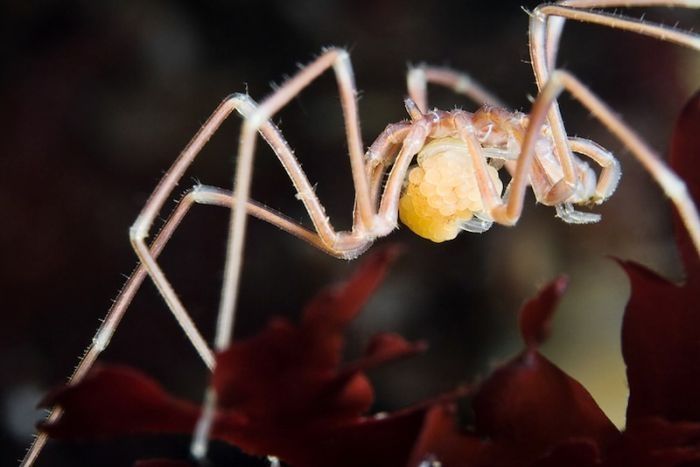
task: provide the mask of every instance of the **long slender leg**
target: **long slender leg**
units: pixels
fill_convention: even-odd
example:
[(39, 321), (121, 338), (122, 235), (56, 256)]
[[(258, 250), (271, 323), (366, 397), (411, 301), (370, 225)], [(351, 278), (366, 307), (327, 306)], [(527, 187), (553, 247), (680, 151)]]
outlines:
[[(548, 78), (551, 67), (554, 63), (563, 21), (551, 23), (551, 19), (558, 17), (597, 24), (627, 30), (677, 44), (700, 50), (700, 36), (631, 18), (615, 16), (605, 13), (589, 11), (581, 8), (626, 6), (649, 6), (658, 5), (700, 8), (700, 1), (696, 0), (677, 1), (673, 0), (662, 1), (642, 0), (621, 1), (615, 0), (569, 0), (559, 5), (542, 5), (535, 9), (530, 19), (530, 46), (534, 72), (540, 88)], [(659, 158), (628, 128), (617, 117), (603, 123), (631, 149), (679, 208), (682, 217), (692, 235), (697, 217), (693, 215), (695, 208), (691, 201), (692, 212), (687, 206), (682, 210), (678, 204), (685, 204), (684, 195), (676, 193), (671, 197), (677, 176), (664, 175), (670, 171), (661, 163)], [(573, 165), (570, 154), (562, 119), (555, 99), (549, 114), (549, 121), (557, 148), (557, 152), (568, 180), (566, 166)], [(576, 80), (573, 86), (580, 91), (580, 100), (589, 108), (593, 105), (601, 109), (601, 115), (610, 113), (608, 108)], [(553, 24), (548, 32), (547, 24)], [(658, 167), (659, 163), (663, 166), (664, 171)]]
[[(107, 347), (118, 326), (137, 292), (147, 276), (147, 268), (140, 263), (132, 273), (103, 320), (84, 355), (66, 384), (71, 385), (79, 383), (93, 366), (97, 358)], [(197, 185), (184, 195), (150, 246), (150, 253), (154, 259), (158, 257), (178, 226), (194, 204), (212, 205), (229, 208), (234, 200), (231, 192), (215, 187)], [(246, 203), (246, 209), (250, 215), (269, 223), (307, 242), (313, 246), (331, 255), (333, 251), (328, 249), (317, 234), (308, 230), (286, 217), (251, 200)], [(21, 463), (21, 467), (31, 467), (47, 441), (47, 434), (39, 433)], [(62, 416), (61, 408), (53, 408), (47, 418), (47, 422), (54, 422)], [(208, 367), (212, 368), (211, 362), (205, 361)]]
[(458, 94), (464, 95), (480, 105), (490, 105), (504, 107), (502, 101), (468, 75), (468, 74), (447, 68), (422, 65), (415, 67), (410, 67), (407, 75), (407, 86), (409, 95), (413, 101), (417, 104), (419, 109), (424, 113), (428, 111), (427, 83), (431, 83), (444, 86), (452, 90)]
[[(242, 148), (253, 145), (255, 141), (244, 137), (246, 132), (260, 132), (271, 146), (286, 169), (307, 209), (320, 236), (331, 248), (350, 253), (358, 249), (361, 234), (349, 239), (336, 234), (325, 215), (324, 210), (314, 193), (312, 187), (280, 132), (269, 120), (259, 116), (265, 107), (259, 107), (247, 95), (235, 94), (221, 104), (178, 158), (170, 170), (163, 178), (132, 227), (130, 233), (134, 248), (172, 312), (192, 342), (202, 355), (206, 354), (206, 344), (187, 317), (187, 312), (155, 260), (150, 254), (145, 242), (156, 215), (188, 166), (201, 150), (210, 137), (233, 110), (237, 110), (248, 122), (256, 121), (256, 125), (244, 124), (241, 141)], [(361, 144), (358, 126), (348, 123), (348, 138), (354, 175), (358, 171), (355, 167), (360, 167), (360, 173), (356, 178), (361, 179), (357, 189), (359, 213), (368, 211), (362, 207), (368, 204), (367, 182), (362, 161)], [(340, 51), (328, 51), (299, 75), (308, 78), (309, 70), (318, 74), (326, 68), (336, 64), (333, 55), (341, 57)], [(346, 118), (351, 122), (357, 119), (354, 90), (346, 90), (341, 95)], [(339, 83), (352, 80), (351, 71), (338, 64)], [(223, 291), (229, 290), (232, 283), (227, 282)], [(247, 165), (239, 162), (239, 168)], [(245, 202), (238, 207), (244, 209)]]
[[(239, 94), (231, 96), (221, 104), (181, 154), (163, 178), (132, 227), (130, 233), (133, 247), (174, 315), (200, 353), (204, 355), (206, 343), (187, 319), (187, 312), (156, 262), (149, 252), (145, 240), (157, 214), (188, 167), (212, 135), (233, 110), (237, 110), (246, 119), (243, 126), (236, 189), (240, 191), (248, 185), (250, 172), (250, 159), (255, 141), (255, 133), (260, 132), (273, 148), (288, 172), (321, 237), (330, 246), (353, 251), (353, 245), (348, 246), (338, 239), (298, 162), (282, 136), (268, 118), (283, 105), (324, 70), (332, 66), (336, 69), (347, 126), (347, 134), (352, 169), (356, 188), (358, 210), (363, 221), (369, 225), (373, 216), (367, 179), (364, 170), (362, 147), (359, 130), (352, 73), (346, 52), (334, 49), (326, 52), (286, 84), (276, 93), (259, 107), (247, 96)], [(232, 303), (233, 291), (237, 282), (227, 273), (222, 302), (228, 309)], [(231, 239), (230, 251), (240, 250), (239, 240)], [(238, 207), (244, 211), (245, 203), (243, 199)], [(245, 212), (239, 212), (234, 218), (244, 217)], [(235, 265), (235, 261), (226, 261), (230, 265)], [(222, 330), (231, 326), (217, 326)], [(233, 259), (240, 255), (232, 254)]]
[[(108, 311), (86, 351), (69, 379), (68, 384), (76, 384), (83, 379), (101, 353), (105, 350), (125, 313), (147, 275), (147, 268), (140, 263), (129, 277), (127, 281)], [(150, 254), (156, 259), (168, 241), (179, 223), (191, 207), (193, 201), (186, 196), (178, 205), (155, 238), (150, 246)], [(31, 467), (43, 448), (48, 438), (45, 433), (39, 433), (21, 463), (21, 467)], [(59, 408), (53, 408), (47, 418), (48, 422), (57, 421), (61, 416), (63, 411)], [(211, 368), (213, 360), (203, 360)]]
[[(246, 204), (246, 209), (247, 213), (259, 219), (271, 224), (288, 233), (306, 242), (324, 252), (332, 256), (340, 257), (338, 251), (330, 249), (323, 241), (317, 233), (305, 228), (298, 223), (292, 220), (280, 213), (252, 200), (248, 200)], [(215, 187), (199, 185), (189, 191), (185, 198), (192, 198), (193, 201), (199, 204), (214, 205), (222, 207), (231, 207), (236, 200), (232, 192)]]
[(420, 120), (413, 123), (403, 141), (401, 149), (389, 174), (387, 182), (383, 193), (381, 197), (378, 215), (384, 222), (388, 228), (393, 229), (397, 223), (398, 219), (398, 207), (401, 191), (408, 169), (413, 158), (420, 150), (424, 145), (427, 137), (430, 131), (430, 124), (425, 120)]
[(173, 314), (194, 346), (210, 367), (213, 365), (213, 356), (206, 343), (192, 323), (187, 312), (160, 268), (146, 243), (146, 239), (157, 215), (189, 166), (221, 124), (234, 110), (249, 103), (240, 96), (235, 95), (226, 99), (220, 104), (200, 130), (185, 148), (159, 183), (130, 230), (130, 236), (133, 247), (145, 272), (150, 276)]
[(530, 122), (524, 140), (512, 182), (510, 196), (507, 203), (494, 209), (493, 216), (497, 222), (508, 225), (514, 224), (520, 216), (528, 177), (533, 158), (536, 139), (547, 116), (548, 109), (553, 105), (561, 92), (566, 89), (614, 134), (634, 155), (657, 182), (676, 207), (693, 241), (697, 251), (700, 252), (700, 220), (696, 206), (688, 193), (684, 182), (670, 169), (662, 161), (638, 136), (597, 97), (572, 75), (562, 70), (554, 70), (534, 103), (530, 116)]
[[(237, 94), (225, 100), (216, 110), (204, 126), (185, 149), (156, 189), (132, 227), (130, 233), (133, 246), (141, 261), (175, 317), (199, 353), (209, 366), (213, 366), (213, 354), (201, 336), (155, 258), (151, 255), (145, 241), (156, 214), (189, 164), (201, 150), (203, 146), (228, 115), (235, 109), (246, 119), (259, 109), (255, 102), (247, 95)], [(344, 238), (336, 234), (324, 213), (324, 209), (315, 195), (311, 185), (278, 129), (269, 120), (263, 122), (258, 130), (272, 147), (285, 168), (304, 203), (321, 238), (330, 246), (339, 252), (352, 252), (360, 248), (359, 241), (342, 243), (338, 240)], [(245, 210), (245, 203), (238, 207)]]
[[(256, 134), (268, 125), (270, 118), (327, 69), (333, 68), (337, 80), (346, 128), (352, 173), (356, 194), (356, 207), (362, 224), (354, 226), (350, 241), (355, 243), (368, 241), (367, 229), (373, 229), (377, 217), (372, 205), (368, 178), (366, 172), (358, 115), (353, 71), (348, 53), (340, 49), (329, 49), (285, 83), (250, 114), (246, 115), (241, 131), (239, 150), (234, 185), (235, 204), (229, 229), (225, 271), (214, 346), (219, 350), (227, 348), (231, 340), (241, 270), (246, 218), (246, 212), (242, 209), (248, 198), (252, 173)], [(209, 434), (215, 406), (215, 395), (211, 387), (206, 392), (202, 415), (196, 429), (191, 449), (194, 456), (200, 458), (206, 455)], [(316, 198), (310, 186), (308, 190), (298, 190), (302, 200), (308, 208), (310, 200)], [(298, 163), (292, 168), (303, 174)], [(276, 145), (269, 141), (278, 154)]]
[(494, 184), (488, 172), (487, 165), (487, 161), (480, 143), (474, 134), (470, 118), (462, 112), (455, 117), (455, 122), (458, 129), (460, 138), (464, 141), (468, 148), (468, 152), (471, 157), (478, 187), (481, 194), (485, 210), (490, 212), (498, 206), (502, 205), (503, 201)]
[[(75, 384), (82, 380), (92, 366), (101, 352), (105, 350), (125, 313), (147, 275), (147, 269), (140, 263), (132, 273), (103, 320), (86, 351), (69, 379), (67, 384)], [(191, 206), (192, 200), (185, 197), (178, 205), (150, 246), (150, 253), (156, 259), (176, 228)], [(47, 434), (39, 433), (21, 463), (21, 467), (28, 467), (32, 465), (43, 448), (47, 440)], [(48, 416), (47, 421), (51, 422), (60, 418), (62, 411), (58, 408), (53, 408)], [(210, 368), (213, 361), (204, 360)]]
[(386, 171), (394, 162), (398, 154), (398, 150), (411, 128), (411, 124), (406, 122), (401, 122), (388, 125), (384, 131), (380, 134), (367, 151), (367, 172), (370, 182), (370, 190), (373, 203), (376, 206), (382, 185), (384, 175)]
[[(311, 183), (303, 171), (299, 162), (281, 132), (271, 121), (267, 120), (260, 127), (258, 131), (266, 142), (270, 145), (288, 174), (297, 192), (297, 198), (302, 201), (321, 240), (333, 256), (349, 259), (356, 257), (354, 251), (364, 247), (369, 238), (366, 234), (366, 229), (360, 217), (359, 210), (352, 232), (339, 232), (335, 230), (326, 214), (323, 206), (317, 196)], [(245, 96), (250, 102), (250, 106), (238, 109), (244, 119), (252, 118), (259, 108), (249, 97)], [(365, 170), (363, 161), (362, 171)]]
[[(132, 242), (141, 262), (123, 288), (71, 378), (68, 384), (80, 381), (106, 346), (136, 292), (147, 275), (151, 277), (197, 351), (210, 369), (214, 363), (213, 353), (199, 333), (156, 261), (158, 254), (193, 201), (212, 204), (234, 203), (234, 198), (221, 191), (214, 193), (209, 189), (195, 189), (182, 200), (149, 249), (145, 242), (155, 218), (188, 167), (223, 121), (235, 110), (247, 117), (258, 107), (247, 95), (235, 94), (224, 100), (183, 151), (159, 184), (130, 230)], [(258, 130), (269, 143), (287, 170), (318, 230), (318, 234), (309, 231), (278, 214), (247, 200), (243, 207), (252, 214), (308, 242), (329, 254), (343, 258), (358, 256), (370, 242), (356, 235), (346, 242), (336, 241), (339, 236), (335, 233), (299, 164), (278, 129), (270, 121), (264, 121)], [(31, 466), (46, 442), (46, 435), (40, 434), (30, 448), (22, 465)], [(48, 419), (54, 420), (60, 417), (60, 410), (53, 410)], [(332, 249), (327, 245), (336, 245)]]
[[(353, 71), (348, 53), (340, 49), (329, 49), (314, 61), (300, 71), (257, 107), (244, 115), (244, 122), (241, 131), (239, 150), (234, 185), (236, 204), (232, 217), (229, 231), (226, 264), (215, 346), (219, 350), (225, 349), (229, 344), (231, 335), (242, 260), (246, 214), (243, 208), (248, 198), (252, 171), (252, 165), (257, 133), (271, 126), (270, 119), (293, 98), (325, 71), (332, 67), (336, 75), (345, 122), (353, 180), (356, 192), (356, 202), (363, 224), (358, 227), (367, 228), (371, 227), (375, 216), (371, 203), (368, 180), (365, 172), (363, 148), (360, 131)], [(311, 201), (316, 199), (311, 186), (298, 189), (300, 196), (308, 209)], [(299, 164), (294, 159), (295, 164), (285, 165), (292, 178), (300, 180), (303, 173)], [(279, 148), (276, 144), (280, 141), (269, 141), (279, 156), (287, 147)], [(323, 237), (320, 228), (318, 233)]]
[[(141, 260), (141, 264), (130, 280), (105, 321), (93, 343), (71, 381), (77, 382), (92, 364), (101, 350), (105, 346), (138, 287), (147, 274), (151, 276), (173, 313), (209, 367), (213, 366), (213, 355), (192, 322), (155, 260), (159, 249), (149, 249), (145, 242), (155, 218), (188, 167), (206, 143), (232, 111), (236, 110), (246, 118), (246, 122), (255, 121), (254, 129), (261, 133), (283, 163), (319, 231), (316, 235), (270, 211), (245, 201), (242, 205), (243, 210), (250, 206), (253, 215), (258, 211), (260, 217), (334, 255), (347, 257), (361, 253), (361, 249), (369, 243), (368, 239), (361, 236), (352, 236), (346, 243), (333, 241), (338, 237), (323, 214), (323, 208), (313, 193), (311, 186), (281, 134), (268, 119), (262, 119), (255, 103), (248, 96), (237, 94), (225, 99), (183, 151), (155, 189), (130, 231), (133, 246)], [(334, 54), (340, 58), (340, 64), (332, 63), (336, 67), (345, 117), (348, 122), (347, 131), (354, 177), (360, 172), (360, 183), (356, 185), (359, 206), (369, 204), (360, 200), (368, 198), (357, 115), (352, 74), (345, 51), (332, 50), (327, 52), (305, 70), (307, 75)], [(42, 434), (28, 453), (26, 465), (31, 465), (47, 439)], [(228, 197), (229, 203), (241, 209), (241, 204)], [(203, 190), (195, 191), (194, 196), (205, 196)], [(177, 208), (185, 209), (186, 201)], [(54, 412), (53, 418), (60, 416), (60, 412)], [(108, 322), (114, 322), (113, 326), (106, 327)], [(327, 248), (329, 244), (334, 245), (336, 249)], [(158, 245), (160, 235), (153, 244)], [(305, 75), (303, 70), (296, 78)], [(296, 84), (293, 78), (288, 84)]]
[[(597, 181), (594, 193), (589, 200), (577, 198), (581, 201), (589, 201), (599, 205), (610, 197), (618, 185), (621, 175), (620, 165), (616, 158), (608, 151), (593, 141), (581, 138), (569, 137), (568, 142), (569, 146), (573, 152), (589, 157), (601, 167), (601, 171)], [(557, 216), (567, 223), (580, 224), (594, 223), (599, 221), (601, 216), (595, 213), (579, 211), (575, 209), (571, 201), (566, 201), (555, 204)], [(590, 182), (587, 178), (591, 172), (585, 167), (580, 167), (580, 176), (579, 183), (585, 191), (586, 185)], [(575, 157), (576, 164), (581, 164)]]
[(587, 156), (597, 163), (602, 168), (596, 187), (594, 201), (598, 204), (602, 203), (610, 197), (615, 190), (621, 177), (621, 170), (620, 165), (616, 158), (608, 151), (593, 141), (582, 138), (574, 137), (569, 137), (568, 141), (569, 145), (573, 152)]
[[(659, 5), (695, 8), (700, 7), (698, 0), (668, 0), (664, 1), (640, 0), (567, 0), (556, 5), (547, 4), (538, 6), (531, 15), (530, 24), (530, 46), (532, 63), (538, 87), (542, 88), (555, 64), (559, 41), (564, 23), (566, 19), (592, 23), (630, 31), (700, 50), (700, 36), (659, 25), (649, 23), (639, 20), (585, 9), (624, 6), (630, 7)], [(564, 180), (572, 190), (576, 176), (573, 159), (567, 143), (567, 138), (557, 101), (550, 109), (548, 119), (556, 146), (556, 152), (564, 173)]]
[[(581, 9), (586, 9), (624, 7), (651, 7), (655, 6), (697, 8), (700, 7), (700, 2), (697, 0), (562, 0), (555, 3), (559, 6)], [(547, 66), (552, 71), (556, 66), (556, 57), (562, 32), (566, 19), (565, 15), (558, 16), (553, 12), (547, 19), (547, 38), (546, 42), (547, 54)], [(666, 34), (658, 35), (655, 31), (659, 31), (659, 29), (651, 29), (651, 35), (666, 41)], [(624, 18), (638, 24), (643, 21), (631, 18)], [(624, 19), (616, 14), (612, 19), (617, 20)], [(607, 23), (602, 23), (613, 27), (617, 27), (615, 24)], [(538, 11), (542, 11), (542, 6)]]
[(554, 69), (561, 35), (566, 19), (588, 22), (627, 30), (693, 48), (698, 48), (698, 36), (661, 25), (650, 23), (643, 20), (590, 10), (600, 8), (627, 7), (625, 8), (662, 6), (667, 7), (700, 8), (699, 0), (563, 0), (554, 5), (542, 5), (536, 8), (534, 15), (541, 14), (547, 17), (547, 64), (550, 70)]

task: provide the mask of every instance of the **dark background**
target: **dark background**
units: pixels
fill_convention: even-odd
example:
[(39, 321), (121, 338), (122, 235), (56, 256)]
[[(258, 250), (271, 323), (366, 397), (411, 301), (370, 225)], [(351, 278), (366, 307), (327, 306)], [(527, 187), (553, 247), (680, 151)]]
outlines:
[[(14, 465), (30, 442), (32, 426), (39, 415), (32, 407), (43, 392), (67, 378), (135, 261), (128, 239), (128, 229), (161, 175), (214, 108), (228, 93), (247, 90), (257, 101), (327, 45), (346, 46), (351, 52), (361, 98), (360, 109), (366, 146), (389, 124), (403, 119), (406, 64), (424, 62), (466, 70), (518, 110), (529, 110), (528, 96), (536, 93), (527, 50), (527, 16), (521, 7), (534, 8), (536, 1), (404, 2), (386, 0), (220, 1), (4, 1), (0, 7), (0, 49), (4, 65), (0, 74), (0, 193), (2, 273), (0, 344), (0, 465)], [(351, 330), (348, 354), (356, 353), (375, 331), (390, 330), (431, 342), (427, 355), (376, 372), (378, 411), (401, 407), (474, 378), (518, 348), (514, 311), (541, 284), (563, 272), (573, 280), (555, 323), (555, 336), (545, 350), (556, 362), (582, 380), (617, 423), (623, 422), (625, 395), (623, 367), (619, 355), (619, 321), (628, 291), (624, 275), (606, 255), (635, 259), (677, 279), (682, 276), (670, 238), (669, 209), (660, 192), (629, 154), (566, 95), (562, 100), (569, 133), (592, 138), (619, 154), (624, 168), (622, 185), (601, 211), (604, 221), (592, 226), (569, 226), (554, 218), (552, 209), (535, 205), (530, 194), (521, 222), (514, 228), (495, 227), (483, 236), (465, 233), (452, 242), (436, 245), (417, 237), (404, 228), (378, 243), (401, 242), (406, 248), (383, 287)], [(676, 113), (700, 81), (700, 59), (688, 51), (642, 37), (589, 25), (567, 24), (559, 63), (582, 78), (663, 154)], [(236, 338), (253, 335), (273, 313), (297, 317), (302, 305), (320, 286), (346, 276), (356, 265), (333, 259), (266, 224), (250, 222)], [(332, 74), (327, 74), (275, 118), (299, 156), (337, 228), (351, 225), (352, 195), (340, 108)], [(135, 301), (102, 361), (127, 363), (150, 372), (174, 394), (200, 399), (207, 373), (148, 281)], [(228, 215), (222, 208), (195, 207), (162, 256), (162, 266), (205, 335), (213, 337)], [(37, 465), (129, 465), (137, 456), (171, 454), (186, 457), (186, 438), (148, 443), (136, 441), (49, 444)], [(231, 188), (239, 122), (236, 116), (220, 130), (184, 179), (182, 191), (198, 181)], [(309, 224), (279, 163), (261, 143), (253, 188), (253, 197)], [(697, 12), (662, 9), (647, 11), (650, 18), (690, 28), (699, 24)], [(473, 107), (465, 99), (432, 89), (432, 102), (442, 108)], [(221, 448), (221, 465), (232, 465), (233, 451)]]

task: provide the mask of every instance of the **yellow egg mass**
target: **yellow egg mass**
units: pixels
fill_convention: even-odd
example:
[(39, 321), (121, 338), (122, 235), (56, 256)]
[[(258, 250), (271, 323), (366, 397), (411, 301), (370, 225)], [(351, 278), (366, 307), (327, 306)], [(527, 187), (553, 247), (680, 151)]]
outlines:
[[(471, 159), (463, 142), (452, 138), (444, 138), (433, 141), (425, 146), (417, 156), (418, 165), (410, 167), (399, 205), (399, 215), (402, 222), (418, 235), (435, 242), (441, 242), (455, 238), (461, 229), (462, 225), (473, 217), (474, 213), (481, 213), (483, 209), (482, 198), (478, 188)], [(495, 168), (488, 166), (488, 171), (500, 195), (502, 191), (502, 183)]]

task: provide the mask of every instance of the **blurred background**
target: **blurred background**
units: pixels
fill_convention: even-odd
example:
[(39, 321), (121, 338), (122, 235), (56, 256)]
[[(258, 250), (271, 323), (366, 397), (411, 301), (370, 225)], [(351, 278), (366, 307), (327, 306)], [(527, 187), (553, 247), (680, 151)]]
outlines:
[[(47, 389), (66, 380), (135, 262), (127, 231), (162, 174), (215, 107), (228, 93), (246, 91), (258, 101), (328, 44), (348, 47), (356, 71), (365, 146), (389, 124), (406, 118), (403, 104), (407, 64), (426, 62), (467, 71), (516, 109), (527, 112), (536, 92), (527, 49), (527, 14), (538, 2), (525, 0), (416, 2), (350, 0), (250, 1), (8, 1), (0, 5), (1, 86), (0, 207), (5, 226), (1, 231), (0, 465), (16, 465), (30, 442), (34, 423), (43, 415), (33, 407)], [(569, 133), (594, 139), (616, 153), (623, 163), (623, 180), (616, 194), (601, 208), (602, 223), (585, 226), (565, 225), (529, 195), (521, 222), (514, 228), (495, 227), (483, 235), (464, 233), (451, 243), (433, 244), (403, 228), (378, 243), (399, 242), (406, 250), (349, 335), (348, 356), (356, 355), (374, 332), (393, 331), (431, 343), (427, 354), (372, 372), (377, 386), (376, 410), (392, 410), (476, 379), (521, 348), (515, 324), (517, 308), (544, 283), (565, 272), (572, 282), (556, 317), (553, 336), (543, 351), (566, 371), (580, 379), (615, 422), (623, 426), (627, 390), (619, 347), (620, 320), (628, 294), (627, 278), (609, 256), (636, 260), (678, 281), (683, 277), (671, 239), (670, 210), (659, 189), (621, 145), (566, 95), (561, 101)], [(663, 155), (676, 114), (700, 83), (700, 56), (680, 48), (628, 33), (571, 23), (566, 26), (559, 63), (592, 87)], [(250, 222), (236, 338), (254, 335), (274, 313), (297, 318), (303, 305), (320, 287), (347, 276), (357, 264), (336, 260), (270, 226), (254, 220)], [(275, 117), (302, 163), (337, 228), (350, 227), (353, 194), (339, 102), (333, 75), (328, 73)], [(174, 394), (198, 401), (208, 375), (149, 281), (145, 283), (101, 361), (127, 363), (149, 372)], [(162, 255), (162, 266), (204, 334), (212, 338), (221, 282), (228, 212), (218, 207), (195, 207)], [(50, 443), (37, 465), (130, 465), (136, 458), (154, 455), (187, 456), (187, 438), (162, 441), (124, 440), (99, 443)], [(240, 121), (234, 115), (215, 136), (180, 185), (183, 191), (198, 182), (229, 188), (231, 184)], [(253, 185), (253, 198), (311, 225), (273, 153), (260, 143)], [(644, 10), (647, 18), (688, 29), (700, 25), (698, 12), (666, 9)], [(472, 103), (443, 90), (431, 89), (431, 102), (438, 107), (474, 109)], [(237, 453), (221, 448), (221, 465), (244, 465)]]

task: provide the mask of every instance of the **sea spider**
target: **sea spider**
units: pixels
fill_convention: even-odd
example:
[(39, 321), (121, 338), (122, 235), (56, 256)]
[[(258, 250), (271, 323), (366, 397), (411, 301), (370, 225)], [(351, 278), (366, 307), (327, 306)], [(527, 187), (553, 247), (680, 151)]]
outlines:
[[(155, 259), (193, 203), (210, 204), (232, 208), (224, 282), (214, 347), (219, 351), (230, 344), (241, 268), (247, 213), (260, 218), (338, 258), (352, 259), (366, 250), (375, 239), (388, 235), (397, 227), (399, 217), (413, 231), (436, 242), (451, 239), (461, 230), (484, 232), (494, 223), (514, 225), (521, 215), (526, 188), (531, 186), (539, 202), (556, 208), (558, 216), (568, 223), (596, 222), (600, 216), (575, 210), (574, 205), (592, 206), (604, 202), (614, 191), (620, 176), (619, 164), (610, 152), (588, 139), (567, 137), (556, 99), (566, 89), (626, 145), (674, 203), (700, 252), (700, 219), (681, 179), (619, 118), (572, 74), (556, 68), (556, 57), (564, 21), (572, 20), (623, 29), (700, 50), (700, 36), (635, 19), (592, 10), (621, 6), (659, 6), (700, 7), (700, 0), (566, 0), (553, 4), (541, 4), (530, 13), (530, 54), (539, 92), (528, 115), (503, 109), (490, 94), (465, 74), (426, 65), (408, 71), (408, 97), (404, 104), (411, 119), (389, 125), (365, 152), (360, 130), (353, 71), (348, 53), (344, 49), (329, 48), (259, 104), (246, 94), (232, 94), (220, 104), (161, 180), (129, 232), (140, 263), (115, 302), (71, 378), (72, 384), (81, 380), (106, 346), (144, 278), (149, 275), (207, 367), (214, 366), (214, 354), (196, 327)], [(272, 122), (272, 117), (320, 75), (330, 69), (334, 71), (340, 94), (355, 193), (355, 206), (352, 230), (336, 232), (309, 180), (279, 129)], [(200, 184), (187, 193), (151, 244), (145, 243), (154, 221), (192, 161), (223, 122), (235, 109), (243, 118), (233, 192)], [(314, 225), (312, 231), (248, 198), (257, 133), (271, 146), (290, 178)], [(442, 85), (469, 96), (483, 106), (475, 113), (429, 109), (427, 95), (427, 83)], [(204, 456), (215, 398), (210, 389), (193, 445), (193, 454)], [(21, 465), (31, 466), (47, 439), (40, 433)], [(504, 170), (512, 176), (504, 192), (498, 172)], [(598, 176), (582, 158), (588, 158), (602, 168)], [(62, 416), (58, 407), (48, 416), (50, 421)]]

